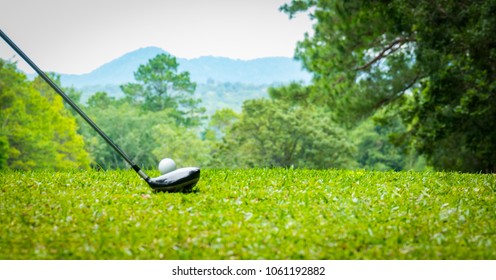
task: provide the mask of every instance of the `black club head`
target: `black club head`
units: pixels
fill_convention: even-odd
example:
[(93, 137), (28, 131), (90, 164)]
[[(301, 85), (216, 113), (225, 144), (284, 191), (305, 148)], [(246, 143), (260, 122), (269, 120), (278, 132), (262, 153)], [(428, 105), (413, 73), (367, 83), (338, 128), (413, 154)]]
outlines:
[(185, 168), (180, 168), (155, 178), (150, 178), (146, 181), (154, 191), (159, 192), (191, 192), (193, 188), (199, 180), (200, 176), (200, 168), (196, 167), (187, 167)]

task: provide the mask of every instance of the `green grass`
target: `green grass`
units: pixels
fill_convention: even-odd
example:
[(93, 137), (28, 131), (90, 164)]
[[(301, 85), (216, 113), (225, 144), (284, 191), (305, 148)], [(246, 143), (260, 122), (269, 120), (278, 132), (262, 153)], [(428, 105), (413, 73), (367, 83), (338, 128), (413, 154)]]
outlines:
[(496, 259), (496, 175), (446, 173), (384, 172), (321, 170), (252, 169), (248, 170), (203, 170), (197, 193), (185, 194), (154, 193), (133, 171), (16, 172), (8, 171), (0, 172), (0, 259)]

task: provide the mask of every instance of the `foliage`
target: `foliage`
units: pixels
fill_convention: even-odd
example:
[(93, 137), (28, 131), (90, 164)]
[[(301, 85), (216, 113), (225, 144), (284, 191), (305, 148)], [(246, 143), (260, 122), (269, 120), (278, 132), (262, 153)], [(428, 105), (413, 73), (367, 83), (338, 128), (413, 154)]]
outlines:
[[(204, 109), (196, 107), (200, 101), (192, 99), (196, 85), (190, 81), (188, 72), (177, 73), (178, 65), (175, 58), (166, 54), (159, 54), (144, 65), (140, 65), (135, 73), (135, 77), (138, 83), (129, 83), (121, 87), (126, 95), (123, 99), (110, 96), (105, 92), (97, 92), (89, 98), (87, 103), (84, 107), (88, 114), (111, 139), (125, 151), (129, 153), (130, 158), (140, 166), (146, 168), (154, 168), (161, 159), (165, 157), (174, 158), (178, 166), (187, 165), (196, 165), (201, 166), (209, 163), (209, 143), (200, 139), (197, 132), (200, 119)], [(82, 133), (85, 137), (96, 165), (104, 169), (127, 168), (127, 164), (90, 127), (84, 126)]]
[(262, 259), (482, 259), (496, 259), (496, 177), (492, 175), (449, 173), (387, 172), (285, 169), (213, 170), (202, 170), (202, 177), (197, 186), (197, 192), (189, 194), (155, 194), (133, 171), (41, 172), (0, 171), (0, 259)]
[(0, 170), (8, 167), (8, 161), (7, 163), (8, 158), (9, 146), (8, 137), (5, 135), (0, 135)]
[[(268, 96), (267, 91), (270, 85), (275, 86), (279, 84), (254, 84), (240, 83), (220, 82), (209, 80), (205, 83), (197, 83), (195, 92), (195, 96), (201, 97), (200, 107), (204, 107), (206, 115), (211, 116), (218, 110), (225, 108), (230, 108), (237, 112), (241, 111), (242, 104), (245, 100), (250, 99), (262, 98)], [(101, 86), (97, 86), (77, 88), (82, 92), (81, 101), (82, 103), (86, 103), (91, 96), (99, 92), (105, 92), (110, 96), (117, 99), (121, 99), (125, 96), (118, 85), (103, 85)]]
[(177, 166), (207, 166), (210, 162), (210, 153), (211, 149), (210, 144), (211, 142), (207, 140), (202, 140), (195, 131), (182, 127), (172, 126), (169, 124), (161, 123), (153, 126), (151, 135), (155, 144), (152, 150), (153, 155), (159, 160), (166, 157), (173, 158)]
[(395, 138), (404, 133), (405, 129), (403, 124), (399, 116), (389, 116), (384, 112), (379, 112), (372, 118), (367, 119), (351, 131), (351, 135), (357, 150), (357, 153), (355, 157), (358, 162), (360, 168), (371, 170), (377, 170), (382, 171), (393, 170), (397, 171), (404, 170), (416, 170), (421, 171), (426, 169), (425, 163), (425, 159), (419, 156), (412, 148), (405, 144), (399, 145), (395, 145), (396, 140)]
[(240, 115), (231, 109), (225, 108), (216, 111), (210, 119), (209, 125), (209, 129), (215, 132), (216, 139), (220, 139), (224, 136), (226, 132), (232, 128), (232, 125), (240, 119)]
[(283, 101), (292, 105), (308, 105), (309, 98), (311, 94), (311, 87), (305, 86), (297, 82), (293, 82), (285, 86), (273, 87), (269, 88), (268, 91), (270, 98), (279, 100)]
[[(98, 107), (89, 107), (86, 109), (87, 113), (112, 140), (115, 143), (130, 156), (132, 160), (142, 167), (155, 167), (157, 164), (157, 160), (151, 153), (154, 147), (151, 134), (151, 127), (163, 121), (174, 122), (167, 114), (161, 114), (149, 112), (142, 112), (140, 109), (125, 103), (121, 105), (114, 104), (105, 105), (105, 109)], [(86, 140), (88, 149), (93, 157), (94, 162), (100, 167), (105, 169), (126, 168), (127, 166), (125, 162), (90, 126), (82, 124), (82, 133)]]
[(89, 156), (85, 149), (83, 139), (77, 132), (76, 121), (64, 107), (62, 99), (46, 86), (44, 86), (38, 78), (31, 83), (24, 74), (18, 72), (15, 65), (0, 59), (0, 97), (1, 103), (0, 121), (2, 129), (0, 136), (2, 140), (1, 149), (5, 150), (2, 156), (2, 161), (7, 163), (0, 166), (15, 169), (32, 169), (36, 168), (51, 169), (89, 168)]
[[(207, 164), (209, 159), (209, 144), (205, 141), (201, 140), (193, 128), (188, 128), (176, 125), (174, 110), (148, 111), (129, 103), (124, 99), (117, 99), (110, 97), (104, 92), (98, 92), (89, 99), (87, 105), (84, 109), (87, 113), (110, 138), (130, 156), (133, 161), (143, 168), (155, 168), (160, 160), (165, 157), (173, 158), (178, 166), (191, 165), (201, 166)], [(81, 123), (81, 132), (87, 143), (88, 149), (93, 157), (95, 165), (105, 169), (123, 169), (128, 167), (125, 161), (89, 126)]]
[(189, 72), (178, 72), (178, 64), (175, 57), (165, 54), (160, 54), (149, 60), (147, 64), (140, 65), (134, 74), (135, 78), (138, 83), (129, 83), (121, 86), (122, 91), (126, 94), (127, 99), (135, 104), (142, 106), (144, 110), (157, 112), (158, 111), (172, 109), (178, 124), (183, 124), (187, 126), (198, 125), (200, 119), (199, 114), (203, 113), (204, 109), (197, 107), (201, 100), (192, 98), (197, 84), (190, 82)]
[(207, 114), (211, 116), (218, 110), (222, 110), (224, 108), (229, 108), (237, 112), (241, 112), (242, 105), (245, 100), (263, 98), (267, 97), (267, 89), (269, 88), (269, 84), (255, 84), (241, 83), (219, 82), (209, 80), (205, 83), (198, 83), (196, 91), (199, 97), (200, 95), (202, 99), (201, 105), (205, 106)]
[(315, 95), (331, 107), (341, 111), (342, 120), (350, 120), (350, 116), (371, 116), (375, 110), (386, 106), (400, 111), (408, 130), (402, 139), (413, 144), (420, 153), (424, 154), (436, 168), (474, 172), (494, 172), (496, 168), (496, 123), (491, 120), (496, 119), (496, 53), (495, 48), (496, 14), (496, 1), (427, 1), (377, 0), (373, 1), (353, 0), (295, 0), (281, 8), (291, 16), (300, 11), (308, 11), (316, 21), (314, 34), (306, 37), (298, 46), (296, 55), (314, 75)]
[(346, 132), (337, 126), (325, 115), (316, 108), (293, 106), (283, 101), (275, 100), (258, 99), (245, 101), (240, 119), (230, 126), (215, 157), (219, 166), (232, 167), (297, 167), (314, 168), (349, 167), (352, 161), (351, 156), (353, 149), (346, 137)]

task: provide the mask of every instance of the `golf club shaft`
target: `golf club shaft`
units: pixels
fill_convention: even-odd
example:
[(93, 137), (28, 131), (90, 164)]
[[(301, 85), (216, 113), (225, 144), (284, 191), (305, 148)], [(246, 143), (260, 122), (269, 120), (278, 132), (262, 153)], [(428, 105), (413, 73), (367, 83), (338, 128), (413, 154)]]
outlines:
[(15, 51), (18, 54), (51, 86), (83, 119), (114, 149), (141, 177), (147, 181), (149, 180), (149, 177), (131, 160), (129, 156), (108, 137), (70, 98), (69, 96), (65, 94), (59, 86), (54, 82), (32, 61), (11, 39), (0, 29), (0, 35), (5, 42), (11, 46)]

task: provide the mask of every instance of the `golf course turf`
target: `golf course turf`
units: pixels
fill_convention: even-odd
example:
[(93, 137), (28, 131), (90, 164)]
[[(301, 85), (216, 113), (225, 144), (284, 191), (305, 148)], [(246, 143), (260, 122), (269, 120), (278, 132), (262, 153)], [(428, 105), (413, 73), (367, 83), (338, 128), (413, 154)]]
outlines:
[[(429, 172), (382, 172), (334, 170), (268, 169), (223, 170), (205, 169), (194, 193), (155, 193), (132, 171), (0, 171), (0, 259), (306, 259), (496, 259), (496, 176), (492, 174), (472, 174)], [(159, 171), (150, 171), (151, 176), (157, 176)]]

